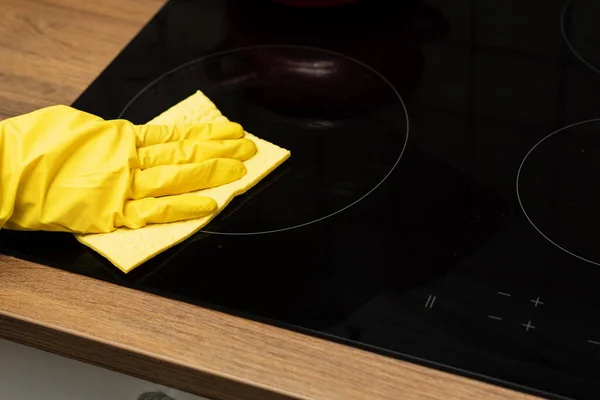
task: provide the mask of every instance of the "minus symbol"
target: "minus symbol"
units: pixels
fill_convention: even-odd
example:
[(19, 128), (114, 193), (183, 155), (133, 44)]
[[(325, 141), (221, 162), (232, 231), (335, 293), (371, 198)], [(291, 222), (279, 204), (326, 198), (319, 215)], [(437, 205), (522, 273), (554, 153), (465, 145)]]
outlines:
[(491, 315), (488, 315), (488, 318), (496, 320), (502, 320), (502, 318), (500, 317), (495, 316)]
[(598, 345), (600, 345), (600, 342), (592, 340), (588, 340), (588, 343)]
[(497, 292), (498, 294), (504, 296), (511, 297), (511, 294), (503, 292)]

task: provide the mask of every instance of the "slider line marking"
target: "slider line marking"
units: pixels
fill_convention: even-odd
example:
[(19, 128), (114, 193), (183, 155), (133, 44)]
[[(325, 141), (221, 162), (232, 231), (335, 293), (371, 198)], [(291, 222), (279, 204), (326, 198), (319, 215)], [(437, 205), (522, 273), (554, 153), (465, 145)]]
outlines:
[(430, 294), (425, 304), (425, 307), (428, 307), (429, 305), (430, 300), (431, 302), (431, 297), (432, 297)]
[(502, 320), (502, 318), (500, 317), (495, 316), (491, 315), (488, 315), (488, 319), (489, 318), (496, 320)]
[(503, 292), (497, 292), (498, 294), (504, 296), (511, 297), (511, 294)]

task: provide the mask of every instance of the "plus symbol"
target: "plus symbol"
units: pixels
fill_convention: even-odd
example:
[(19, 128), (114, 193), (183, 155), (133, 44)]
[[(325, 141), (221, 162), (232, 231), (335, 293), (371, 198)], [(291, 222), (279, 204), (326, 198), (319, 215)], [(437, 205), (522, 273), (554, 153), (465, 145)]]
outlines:
[(541, 301), (539, 296), (534, 300), (530, 300), (530, 302), (534, 303), (534, 307), (538, 307), (536, 306), (541, 305), (545, 304)]
[(522, 326), (524, 326), (527, 332), (528, 331), (530, 330), (528, 329), (535, 329), (535, 325), (534, 327), (531, 323), (531, 321), (527, 321), (529, 322), (526, 324), (522, 324)]

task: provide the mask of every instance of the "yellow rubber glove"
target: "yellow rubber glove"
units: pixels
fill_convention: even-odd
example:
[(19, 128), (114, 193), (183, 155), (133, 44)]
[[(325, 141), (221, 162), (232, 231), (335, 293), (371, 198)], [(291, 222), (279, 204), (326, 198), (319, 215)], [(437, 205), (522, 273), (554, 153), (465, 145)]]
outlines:
[(53, 106), (0, 122), (0, 229), (62, 231), (80, 233), (103, 233), (112, 231), (119, 227), (139, 228), (151, 223), (163, 223), (202, 217), (217, 211), (217, 204), (212, 198), (202, 197), (188, 192), (225, 184), (239, 179), (247, 173), (243, 162), (255, 154), (257, 148), (251, 140), (243, 138), (244, 132), (239, 124), (227, 121), (217, 123), (182, 126), (134, 125), (124, 120), (104, 120), (99, 117), (65, 106)]

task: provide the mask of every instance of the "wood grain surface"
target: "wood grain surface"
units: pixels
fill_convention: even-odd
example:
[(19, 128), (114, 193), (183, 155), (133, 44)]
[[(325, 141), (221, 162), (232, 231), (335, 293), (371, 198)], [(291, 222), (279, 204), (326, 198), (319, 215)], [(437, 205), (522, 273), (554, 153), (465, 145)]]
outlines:
[(75, 99), (110, 62), (127, 43), (163, 4), (164, 0), (100, 0), (96, 1), (66, 0), (0, 0), (0, 119), (28, 112), (40, 107), (58, 104), (71, 104)]
[[(516, 392), (262, 324), (5, 256), (0, 254), (0, 336), (21, 343), (217, 400), (322, 399), (340, 400), (359, 399), (409, 400), (416, 399), (464, 400), (479, 399), (530, 399), (534, 398)], [(117, 54), (162, 4), (162, 0), (102, 0), (97, 2), (74, 0), (0, 0), (2, 15), (0, 21), (0, 119), (24, 113), (53, 104), (70, 104)]]
[(214, 399), (281, 399), (285, 398), (347, 400), (352, 399), (445, 399), (523, 399), (527, 396), (408, 363), (228, 315), (41, 266), (0, 255), (0, 336), (19, 342), (170, 386)]

